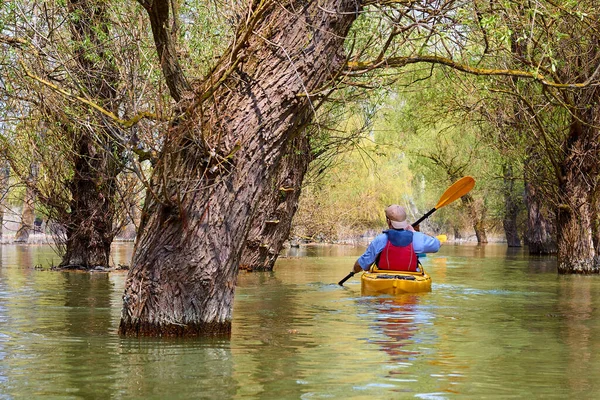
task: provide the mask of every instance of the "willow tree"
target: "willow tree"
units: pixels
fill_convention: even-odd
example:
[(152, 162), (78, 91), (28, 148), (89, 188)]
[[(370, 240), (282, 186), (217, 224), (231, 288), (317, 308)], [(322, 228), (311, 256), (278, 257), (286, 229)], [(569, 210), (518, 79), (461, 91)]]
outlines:
[(131, 267), (126, 284), (120, 333), (126, 335), (176, 335), (221, 334), (230, 332), (234, 291), (241, 252), (259, 200), (269, 188), (289, 142), (310, 119), (313, 112), (310, 94), (335, 76), (344, 65), (343, 43), (346, 35), (359, 10), (356, 1), (329, 1), (319, 2), (292, 1), (280, 2), (263, 1), (250, 4), (233, 44), (205, 80), (189, 92), (175, 53), (170, 51), (170, 37), (164, 33), (170, 10), (168, 1), (140, 2), (148, 12), (163, 71), (172, 94), (181, 93), (180, 114), (172, 123), (166, 135), (166, 143), (157, 160), (145, 204)]
[(19, 243), (28, 243), (30, 232), (34, 229), (35, 211), (35, 197), (36, 197), (34, 188), (38, 175), (38, 166), (35, 161), (30, 164), (29, 173), (25, 187), (25, 190), (21, 214), (21, 220), (18, 228), (15, 234), (14, 242)]
[[(553, 254), (557, 252), (556, 243), (556, 222), (555, 207), (553, 207), (553, 199), (556, 197), (553, 184), (548, 185), (548, 182), (553, 182), (553, 178), (549, 168), (541, 161), (545, 158), (539, 154), (539, 146), (531, 146), (529, 154), (524, 163), (524, 170), (525, 192), (527, 208), (527, 226), (526, 241), (530, 254)], [(550, 187), (550, 194), (548, 194), (548, 187)]]
[[(600, 217), (600, 210), (597, 205), (600, 188), (598, 178), (600, 170), (600, 97), (597, 85), (600, 66), (600, 30), (598, 7), (599, 3), (595, 1), (581, 1), (566, 7), (551, 2), (505, 5), (500, 14), (505, 25), (525, 34), (513, 39), (523, 50), (516, 53), (513, 63), (523, 69), (535, 67), (538, 72), (537, 79), (542, 88), (510, 82), (504, 91), (515, 98), (531, 127), (530, 131), (538, 142), (536, 146), (538, 154), (543, 154), (543, 165), (548, 166), (547, 172), (532, 179), (543, 182), (544, 176), (552, 177), (545, 184), (539, 185), (550, 200), (556, 220), (558, 267), (559, 273), (600, 273), (600, 230), (597, 222)], [(484, 8), (488, 13), (493, 10)]]
[[(472, 149), (468, 152), (467, 157), (461, 159), (458, 155), (461, 154), (461, 150), (452, 149), (452, 146), (444, 145), (439, 145), (445, 141), (440, 136), (434, 143), (430, 151), (421, 152), (420, 156), (426, 159), (436, 167), (442, 170), (450, 183), (457, 181), (460, 177), (468, 175), (465, 171), (475, 168), (473, 161), (475, 157), (480, 156), (477, 151)], [(483, 244), (488, 243), (486, 226), (487, 212), (487, 207), (485, 203), (485, 199), (481, 197), (474, 197), (470, 192), (461, 198), (461, 202), (466, 211), (468, 218), (473, 229), (478, 243)]]
[[(114, 155), (119, 151), (118, 145), (113, 138), (113, 130), (119, 130), (101, 118), (93, 118), (88, 125), (60, 124), (60, 128), (65, 134), (70, 136), (74, 155), (74, 173), (70, 183), (70, 218), (65, 226), (66, 248), (61, 265), (65, 267), (76, 266), (86, 268), (97, 266), (108, 266), (110, 249), (114, 234), (113, 228), (114, 202), (116, 191), (116, 177), (121, 172), (122, 164)], [(105, 109), (115, 113), (120, 105), (117, 100), (118, 72), (114, 61), (106, 48), (103, 37), (109, 35), (108, 10), (104, 2), (71, 0), (67, 2), (70, 38), (75, 45), (74, 50), (76, 84), (83, 88), (84, 93), (102, 104)]]
[[(137, 83), (140, 64), (139, 28), (130, 19), (124, 34), (124, 9), (104, 1), (79, 0), (39, 2), (23, 0), (0, 9), (3, 19), (1, 35), (4, 83), (1, 90), (7, 100), (5, 114), (11, 116), (7, 125), (13, 136), (6, 139), (8, 155), (14, 172), (36, 196), (52, 222), (62, 254), (61, 267), (86, 269), (109, 265), (110, 246), (122, 219), (117, 204), (132, 193), (119, 188), (119, 176), (127, 164), (133, 139), (142, 134), (131, 129), (132, 123), (117, 123), (118, 117), (134, 114), (144, 98), (144, 92), (134, 93), (131, 86)], [(34, 182), (27, 178), (29, 165), (38, 165), (41, 174)]]
[(3, 237), (4, 217), (5, 213), (5, 209), (7, 201), (6, 197), (7, 197), (9, 190), (10, 168), (9, 164), (6, 159), (2, 157), (0, 160), (0, 241)]
[[(530, 206), (529, 218), (535, 218), (537, 234), (532, 238), (541, 243), (540, 251), (552, 251), (552, 242), (548, 238), (556, 228), (556, 245), (559, 273), (599, 273), (600, 233), (597, 222), (600, 217), (597, 201), (600, 188), (597, 176), (600, 168), (600, 141), (599, 122), (600, 100), (597, 84), (600, 67), (598, 1), (582, 1), (565, 6), (549, 1), (531, 3), (507, 4), (493, 8), (481, 2), (479, 11), (487, 15), (498, 15), (496, 22), (488, 26), (488, 32), (497, 32), (496, 43), (506, 56), (508, 66), (520, 69), (520, 74), (513, 70), (513, 78), (496, 81), (496, 90), (512, 98), (517, 111), (521, 116), (521, 125), (531, 137), (525, 144), (530, 155), (539, 155), (539, 159), (528, 158), (525, 168)], [(533, 80), (513, 79), (518, 76), (526, 79), (528, 74)], [(502, 31), (506, 42), (498, 41)], [(546, 223), (549, 217), (555, 219), (551, 224)], [(544, 213), (547, 206), (552, 208)]]
[[(545, 192), (551, 193), (553, 212), (556, 217), (558, 266), (559, 273), (599, 273), (600, 231), (598, 227), (598, 171), (600, 166), (598, 118), (599, 110), (598, 83), (600, 79), (599, 24), (598, 1), (570, 2), (566, 5), (550, 1), (520, 2), (503, 2), (474, 1), (459, 4), (466, 12), (452, 13), (453, 34), (432, 35), (431, 46), (417, 55), (407, 56), (399, 54), (378, 59), (361, 59), (349, 63), (354, 73), (369, 72), (376, 68), (404, 67), (411, 64), (426, 63), (446, 66), (466, 73), (496, 77), (487, 83), (486, 89), (500, 92), (514, 99), (526, 116), (523, 121), (530, 126), (527, 132), (537, 141), (544, 156), (546, 165), (550, 165), (553, 181)], [(511, 41), (518, 41), (525, 50), (520, 55), (515, 53)], [(525, 87), (514, 86), (515, 78)], [(514, 31), (523, 33), (513, 37)]]
[(473, 110), (469, 102), (472, 96), (464, 82), (454, 76), (443, 71), (417, 70), (406, 74), (395, 86), (398, 93), (396, 97), (391, 99), (386, 109), (382, 114), (386, 122), (383, 129), (395, 132), (391, 141), (412, 158), (411, 169), (415, 174), (426, 177), (426, 181), (430, 184), (434, 182), (440, 187), (444, 187), (467, 175), (475, 176), (478, 190), (461, 197), (461, 218), (454, 218), (453, 225), (456, 239), (462, 229), (467, 226), (474, 232), (478, 243), (487, 243), (487, 226), (491, 225), (488, 208), (499, 195), (488, 181), (501, 170), (496, 166), (500, 157), (489, 146), (485, 140), (486, 132), (491, 128)]

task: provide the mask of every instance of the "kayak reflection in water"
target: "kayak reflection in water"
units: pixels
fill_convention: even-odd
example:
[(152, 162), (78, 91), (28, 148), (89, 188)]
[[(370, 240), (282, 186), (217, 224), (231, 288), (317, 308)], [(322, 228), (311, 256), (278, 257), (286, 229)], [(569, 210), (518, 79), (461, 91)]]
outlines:
[[(390, 357), (390, 361), (402, 364), (412, 362), (419, 353), (419, 351), (410, 346), (418, 340), (414, 336), (419, 330), (419, 325), (425, 322), (419, 319), (427, 316), (419, 316), (417, 310), (417, 306), (419, 299), (418, 295), (412, 294), (408, 294), (390, 298), (386, 298), (376, 297), (371, 300), (377, 303), (377, 308), (380, 314), (376, 321), (375, 329), (386, 335), (378, 339), (372, 341), (379, 345)], [(404, 373), (407, 371), (391, 369), (389, 374), (397, 374)]]
[(359, 257), (355, 263), (353, 273), (369, 270), (373, 264), (380, 270), (404, 271), (413, 272), (421, 272), (417, 254), (424, 253), (434, 253), (438, 251), (441, 245), (440, 241), (436, 238), (417, 231), (407, 222), (405, 208), (398, 205), (390, 205), (385, 210), (387, 224), (389, 229), (380, 234), (371, 242), (363, 255)]

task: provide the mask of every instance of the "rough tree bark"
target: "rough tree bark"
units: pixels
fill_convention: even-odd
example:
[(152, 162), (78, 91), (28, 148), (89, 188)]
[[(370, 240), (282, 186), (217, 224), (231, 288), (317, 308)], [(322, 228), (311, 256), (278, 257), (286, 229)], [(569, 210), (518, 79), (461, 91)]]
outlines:
[(38, 166), (35, 162), (31, 162), (29, 170), (29, 174), (27, 180), (21, 215), (21, 221), (18, 229), (15, 234), (14, 243), (27, 243), (29, 239), (29, 235), (33, 227), (35, 216), (35, 205), (36, 195), (34, 187), (38, 176)]
[(288, 239), (291, 228), (292, 220), (297, 208), (302, 186), (302, 182), (311, 161), (311, 155), (309, 145), (309, 138), (308, 134), (303, 134), (291, 141), (290, 149), (286, 151), (281, 161), (275, 178), (270, 188), (257, 206), (257, 210), (243, 251), (240, 263), (240, 269), (252, 271), (271, 271), (283, 246), (284, 242)]
[(525, 181), (527, 216), (527, 224), (526, 243), (528, 247), (529, 254), (552, 254), (556, 253), (556, 235), (555, 218), (551, 217), (552, 213), (545, 203), (544, 199), (540, 196), (539, 189), (530, 181)]
[(180, 101), (183, 94), (191, 89), (189, 84), (184, 75), (180, 64), (177, 57), (176, 38), (178, 33), (177, 16), (177, 9), (171, 11), (169, 7), (177, 7), (178, 2), (138, 0), (147, 11), (151, 25), (154, 40), (157, 52), (160, 59), (161, 68), (171, 95), (176, 102)]
[(237, 44), (226, 53), (212, 75), (198, 91), (184, 115), (173, 123), (153, 173), (150, 192), (147, 196), (131, 268), (126, 283), (123, 312), (119, 331), (123, 335), (189, 335), (230, 334), (231, 315), (239, 261), (256, 206), (273, 181), (282, 156), (290, 141), (313, 115), (309, 94), (331, 78), (344, 63), (343, 47), (344, 39), (359, 10), (358, 2), (351, 0), (326, 0), (322, 1), (292, 1), (254, 4), (247, 25), (238, 34)]
[(597, 180), (594, 192), (591, 195), (592, 224), (592, 238), (594, 249), (595, 249), (594, 264), (596, 268), (600, 268), (600, 181)]
[[(62, 222), (65, 228), (65, 251), (60, 266), (64, 268), (90, 269), (96, 266), (108, 267), (109, 261), (110, 247), (114, 237), (113, 221), (115, 212), (116, 177), (121, 172), (121, 163), (115, 158), (117, 143), (112, 139), (112, 133), (115, 128), (104, 118), (85, 126), (62, 126), (65, 132), (72, 140), (75, 159), (73, 177), (69, 185), (71, 196), (69, 211)], [(105, 52), (102, 37), (108, 35), (108, 25), (107, 6), (104, 2), (95, 0), (70, 0), (68, 4), (71, 16), (70, 25), (71, 38), (76, 45), (75, 58), (78, 68), (74, 74), (80, 86), (106, 109), (116, 113), (118, 108), (116, 85), (118, 75), (113, 62)]]
[(6, 197), (8, 193), (9, 188), (10, 168), (8, 161), (4, 158), (0, 163), (0, 239), (2, 239), (3, 235), (4, 219), (6, 203)]
[(518, 231), (517, 219), (519, 212), (519, 207), (515, 198), (516, 196), (514, 186), (514, 177), (512, 167), (509, 160), (503, 166), (503, 185), (504, 203), (505, 205), (503, 219), (503, 226), (508, 247), (520, 247), (521, 243)]
[(525, 197), (525, 204), (527, 211), (526, 242), (528, 248), (529, 254), (553, 254), (557, 252), (556, 241), (556, 220), (555, 215), (548, 201), (548, 196), (546, 196), (540, 187), (541, 181), (548, 178), (543, 178), (540, 166), (536, 164), (539, 162), (540, 157), (533, 148), (530, 151), (531, 156), (526, 159), (524, 165)]
[[(570, 134), (565, 147), (566, 157), (562, 165), (562, 178), (559, 184), (559, 195), (560, 203), (557, 208), (557, 243), (558, 273), (578, 273), (587, 274), (600, 272), (600, 265), (598, 261), (598, 237), (597, 226), (599, 215), (597, 205), (598, 183), (598, 174), (600, 170), (600, 131), (597, 127), (600, 122), (600, 111), (597, 100), (593, 102), (583, 94), (578, 96), (579, 104), (595, 104), (595, 106), (583, 108), (584, 112), (574, 117), (571, 126)], [(598, 89), (591, 89), (592, 93)]]
[(488, 243), (486, 231), (485, 226), (485, 217), (486, 211), (483, 203), (480, 199), (475, 200), (472, 195), (469, 193), (461, 197), (462, 203), (467, 209), (474, 230), (476, 235), (477, 241), (480, 244)]
[(108, 267), (109, 263), (110, 247), (115, 234), (113, 227), (114, 207), (114, 198), (116, 190), (116, 177), (118, 168), (111, 159), (111, 155), (98, 148), (95, 142), (84, 134), (80, 136), (75, 144), (76, 161), (74, 175), (70, 185), (71, 198), (70, 212), (65, 222), (66, 248), (60, 267), (65, 268), (90, 269), (97, 266)]

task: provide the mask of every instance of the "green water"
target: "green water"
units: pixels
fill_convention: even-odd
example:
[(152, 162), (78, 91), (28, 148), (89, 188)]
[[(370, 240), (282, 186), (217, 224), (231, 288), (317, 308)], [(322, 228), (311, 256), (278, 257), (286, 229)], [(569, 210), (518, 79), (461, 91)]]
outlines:
[[(33, 266), (59, 262), (48, 247), (2, 246), (0, 273), (0, 399), (129, 399), (134, 398), (153, 399), (310, 399), (333, 398), (372, 399), (418, 398), (431, 399), (458, 398), (598, 398), (600, 394), (600, 277), (557, 276), (552, 258), (529, 258), (520, 250), (513, 252), (498, 244), (481, 247), (445, 245), (440, 253), (426, 258), (424, 263), (434, 282), (432, 293), (391, 297), (362, 297), (356, 276), (342, 288), (334, 284), (347, 274), (362, 248), (326, 247), (295, 250), (290, 258), (280, 259), (274, 273), (241, 273), (236, 298), (231, 340), (191, 340), (121, 339), (116, 335), (125, 275), (121, 273), (62, 273), (37, 270)], [(115, 263), (128, 263), (132, 247), (118, 244), (114, 252)]]

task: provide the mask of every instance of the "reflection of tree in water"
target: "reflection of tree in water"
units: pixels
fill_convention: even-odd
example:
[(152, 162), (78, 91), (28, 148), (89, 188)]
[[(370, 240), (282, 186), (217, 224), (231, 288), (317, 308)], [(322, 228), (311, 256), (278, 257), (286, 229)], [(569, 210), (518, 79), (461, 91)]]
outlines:
[(114, 372), (118, 362), (114, 350), (106, 347), (108, 335), (114, 335), (116, 330), (111, 323), (110, 300), (112, 291), (112, 287), (107, 273), (61, 272), (64, 279), (65, 319), (64, 324), (65, 336), (70, 339), (63, 342), (66, 348), (62, 352), (67, 356), (64, 361), (71, 390), (76, 389), (77, 396), (84, 398), (96, 398), (109, 395), (117, 383), (117, 378)]
[(112, 247), (111, 246), (110, 262), (113, 267), (125, 266), (129, 267), (131, 265), (131, 261), (133, 253), (133, 244), (129, 242), (123, 243), (114, 243)]
[(107, 273), (97, 273), (63, 272), (65, 279), (65, 305), (69, 310), (65, 327), (68, 334), (73, 336), (107, 334), (111, 333), (111, 327), (110, 302), (112, 287)]
[(596, 304), (598, 304), (598, 285), (596, 276), (565, 276), (560, 278), (559, 285), (559, 300), (558, 309), (561, 317), (566, 319), (567, 324), (560, 324), (563, 328), (559, 334), (568, 347), (567, 361), (565, 370), (569, 372), (566, 377), (567, 383), (572, 394), (580, 394), (574, 398), (586, 398), (592, 393), (598, 393), (600, 385), (596, 378), (600, 375), (600, 361), (598, 356), (600, 344), (594, 322), (598, 320), (600, 316)]
[(527, 259), (528, 267), (529, 271), (535, 273), (556, 273), (557, 269), (557, 261), (556, 256), (552, 255), (530, 255)]
[(446, 257), (436, 256), (428, 259), (427, 264), (425, 271), (431, 275), (433, 270), (435, 273), (435, 283), (445, 282), (447, 275), (447, 266), (448, 258)]
[[(234, 318), (232, 329), (232, 337), (236, 340), (244, 340), (244, 346), (234, 346), (235, 376), (239, 377), (239, 382), (243, 387), (244, 395), (257, 396), (266, 393), (278, 393), (279, 396), (289, 398), (302, 398), (302, 387), (296, 382), (305, 378), (305, 371), (302, 366), (303, 356), (301, 349), (317, 346), (306, 341), (308, 325), (313, 325), (312, 316), (297, 311), (305, 306), (299, 306), (303, 301), (300, 293), (295, 285), (288, 285), (276, 278), (272, 272), (258, 272), (239, 276), (235, 314), (246, 316), (243, 320)], [(303, 279), (290, 278), (295, 282)], [(303, 273), (295, 270), (291, 273)]]
[(127, 394), (122, 397), (145, 399), (149, 398), (164, 399), (178, 398), (191, 399), (231, 399), (241, 387), (233, 375), (233, 359), (230, 340), (226, 339), (194, 338), (179, 339), (169, 338), (160, 339), (121, 339), (119, 343), (119, 360), (127, 365), (119, 365), (119, 392)]
[[(5, 254), (9, 257), (1, 267), (2, 279), (6, 276), (8, 284), (19, 285), (11, 290), (11, 306), (8, 310), (15, 313), (8, 327), (14, 334), (12, 349), (14, 356), (9, 366), (15, 386), (24, 398), (53, 397), (64, 397), (66, 393), (78, 398), (108, 398), (118, 380), (114, 373), (118, 361), (107, 337), (116, 334), (116, 329), (111, 328), (111, 313), (110, 304), (111, 288), (107, 274), (63, 273), (35, 269), (33, 265), (42, 264), (53, 254), (51, 248), (34, 246), (11, 246)], [(28, 365), (21, 365), (18, 360), (22, 354), (27, 354)]]

